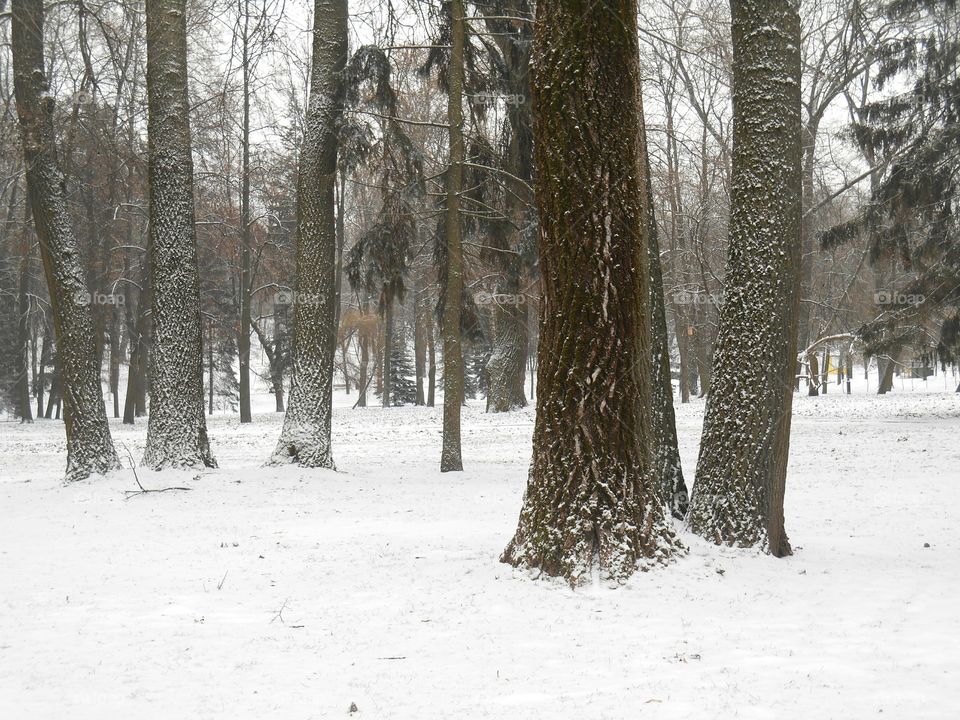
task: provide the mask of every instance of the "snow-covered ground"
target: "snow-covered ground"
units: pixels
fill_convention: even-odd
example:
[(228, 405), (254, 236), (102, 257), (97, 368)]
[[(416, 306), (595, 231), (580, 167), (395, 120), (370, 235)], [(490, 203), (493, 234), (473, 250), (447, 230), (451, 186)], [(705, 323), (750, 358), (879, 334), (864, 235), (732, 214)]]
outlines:
[[(0, 425), (0, 718), (338, 718), (387, 718), (646, 718), (907, 719), (960, 717), (960, 400), (940, 376), (881, 398), (864, 392), (797, 399), (786, 510), (795, 556), (781, 560), (707, 544), (683, 533), (690, 554), (668, 567), (639, 574), (625, 587), (572, 591), (556, 581), (535, 581), (497, 561), (517, 519), (529, 459), (532, 411), (489, 417), (475, 404), (464, 413), (464, 473), (439, 474), (440, 408), (350, 409), (350, 399), (339, 396), (333, 424), (338, 472), (263, 467), (279, 433), (279, 415), (262, 411), (249, 426), (221, 414), (209, 423), (219, 469), (198, 473), (137, 471), (146, 488), (185, 485), (192, 489), (129, 497), (123, 491), (137, 489), (131, 470), (63, 488), (64, 432), (59, 422)], [(699, 401), (678, 407), (678, 425), (688, 482), (692, 479), (703, 407)], [(115, 440), (140, 459), (146, 423), (132, 428), (114, 424)]]

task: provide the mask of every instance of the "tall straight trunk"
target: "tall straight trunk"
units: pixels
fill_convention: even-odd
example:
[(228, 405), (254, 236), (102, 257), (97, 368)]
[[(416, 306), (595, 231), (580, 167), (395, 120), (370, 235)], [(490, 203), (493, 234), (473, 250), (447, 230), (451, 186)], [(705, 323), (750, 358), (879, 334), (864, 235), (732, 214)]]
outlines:
[(345, 87), (343, 73), (347, 58), (347, 23), (348, 9), (346, 0), (315, 0), (311, 83), (304, 135), (299, 162), (297, 191), (298, 219), (296, 262), (297, 291), (294, 308), (293, 383), (283, 427), (273, 460), (277, 462), (291, 462), (308, 467), (334, 468), (331, 440), (332, 388), (336, 339), (336, 248), (335, 189), (338, 145), (337, 138), (342, 117)]
[(647, 171), (640, 152), (641, 123), (636, 1), (626, 0), (596, 4), (543, 0), (538, 4), (533, 53), (535, 188), (540, 224), (540, 262), (543, 290), (538, 359), (537, 409), (531, 468), (518, 527), (501, 560), (567, 579), (574, 586), (589, 582), (593, 573), (618, 582), (632, 574), (641, 563), (665, 561), (678, 547), (650, 455), (651, 366), (648, 225), (644, 212)]
[(239, 294), (240, 314), (237, 341), (239, 364), (239, 411), (241, 424), (252, 422), (250, 389), (251, 279), (251, 239), (252, 225), (250, 207), (250, 75), (249, 1), (244, 0), (243, 28), (241, 41), (242, 69), (241, 184), (240, 209), (241, 237), (240, 258), (240, 283)]
[(464, 401), (464, 369), (461, 339), (461, 319), (463, 284), (462, 226), (460, 214), (460, 195), (462, 188), (464, 149), (462, 103), (463, 98), (465, 25), (463, 0), (450, 0), (452, 8), (452, 43), (448, 73), (449, 164), (446, 173), (446, 252), (447, 274), (441, 331), (443, 350), (443, 376), (444, 390), (442, 447), (440, 465), (441, 472), (462, 470), (461, 439), (461, 407)]
[(146, 10), (149, 182), (149, 242), (153, 335), (149, 414), (144, 464), (152, 468), (217, 466), (210, 450), (203, 407), (203, 350), (195, 220), (187, 74), (186, 0), (147, 0)]
[[(30, 366), (29, 360), (30, 352), (30, 326), (29, 319), (30, 315), (29, 282), (29, 247), (24, 241), (22, 251), (18, 281), (18, 301), (17, 305), (18, 319), (18, 332), (16, 366), (16, 397), (17, 409), (16, 414), (23, 423), (33, 423), (32, 407), (29, 388)], [(25, 238), (27, 234), (25, 226), (22, 231)]]
[(792, 552), (784, 529), (783, 504), (796, 359), (801, 254), (800, 25), (797, 5), (790, 0), (732, 0), (734, 142), (729, 255), (727, 264), (725, 302), (721, 310), (711, 392), (708, 397), (697, 474), (688, 519), (694, 532), (717, 543), (741, 546), (759, 545), (777, 558)]
[(44, 13), (42, 0), (18, 0), (12, 7), (12, 40), (14, 87), (22, 137), (27, 189), (51, 300), (57, 345), (58, 376), (63, 384), (67, 453), (66, 481), (72, 481), (119, 468), (119, 463), (112, 441), (104, 407), (90, 299), (78, 248), (64, 193), (64, 179), (59, 168), (55, 139), (53, 103), (44, 69), (43, 44)]
[(820, 369), (818, 359), (815, 352), (808, 355), (808, 396), (819, 396), (820, 378)]
[(45, 322), (42, 329), (43, 335), (40, 348), (40, 354), (36, 376), (35, 388), (37, 400), (37, 408), (36, 415), (37, 419), (44, 417), (44, 395), (46, 380), (46, 374), (45, 369), (49, 361), (49, 357), (51, 349), (51, 337)]
[(392, 406), (392, 352), (394, 341), (394, 302), (391, 296), (382, 297), (384, 322), (383, 321), (382, 368), (381, 374), (382, 380), (381, 406), (385, 408)]
[(683, 475), (679, 452), (670, 368), (670, 356), (658, 231), (655, 214), (648, 152), (645, 133), (642, 96), (638, 96), (638, 112), (641, 131), (639, 135), (638, 161), (643, 168), (643, 219), (645, 223), (649, 261), (649, 288), (651, 331), (651, 419), (652, 461), (654, 477), (659, 483), (672, 515), (683, 520), (688, 506), (688, 494)]
[(428, 380), (426, 405), (429, 407), (435, 407), (436, 373), (436, 351), (433, 319), (429, 312), (425, 315), (427, 339), (428, 367)]
[(115, 303), (110, 309), (109, 339), (110, 343), (110, 363), (109, 376), (110, 390), (113, 406), (113, 418), (120, 418), (119, 399), (119, 381), (121, 358), (121, 329), (120, 312), (118, 307)]
[(426, 370), (426, 339), (425, 314), (429, 312), (423, 299), (423, 278), (424, 268), (414, 271), (413, 301), (414, 307), (414, 346), (416, 389), (416, 405), (421, 406), (425, 405), (424, 378)]

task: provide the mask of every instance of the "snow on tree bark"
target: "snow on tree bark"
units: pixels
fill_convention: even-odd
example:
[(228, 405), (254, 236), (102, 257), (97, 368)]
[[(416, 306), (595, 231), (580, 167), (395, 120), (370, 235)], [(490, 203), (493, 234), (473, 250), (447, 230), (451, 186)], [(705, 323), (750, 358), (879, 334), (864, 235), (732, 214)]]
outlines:
[(209, 447), (204, 414), (202, 336), (194, 204), (188, 91), (187, 86), (186, 0), (148, 0), (146, 7), (150, 216), (149, 237), (153, 339), (147, 440), (143, 463), (152, 468), (217, 466)]
[(623, 580), (645, 563), (665, 562), (679, 549), (651, 461), (649, 263), (644, 212), (645, 168), (639, 156), (640, 115), (636, 1), (631, 0), (594, 4), (549, 0), (538, 3), (533, 54), (533, 93), (535, 149), (535, 190), (540, 222), (540, 258), (543, 298), (538, 358), (538, 387), (532, 463), (517, 530), (502, 556), (502, 561), (567, 579), (573, 587), (588, 582), (594, 570), (604, 579)]
[(800, 288), (801, 221), (800, 26), (797, 5), (790, 0), (732, 0), (734, 141), (729, 255), (725, 291), (696, 478), (688, 519), (693, 531), (721, 545), (759, 546), (777, 557), (791, 553), (783, 522), (783, 499), (795, 372)]
[(52, 306), (57, 347), (57, 367), (62, 388), (67, 446), (66, 481), (74, 481), (120, 468), (112, 441), (103, 400), (92, 312), (79, 250), (64, 194), (65, 182), (58, 163), (53, 120), (54, 102), (44, 70), (43, 43), (44, 13), (42, 0), (22, 0), (12, 6), (12, 39), (14, 86), (22, 138), (27, 187)]
[(462, 99), (464, 80), (464, 61), (465, 25), (463, 0), (452, 0), (452, 43), (448, 78), (449, 164), (446, 173), (446, 251), (447, 273), (442, 327), (444, 402), (443, 407), (443, 431), (440, 468), (441, 472), (462, 470), (460, 418), (464, 395), (464, 370), (461, 337), (461, 318), (463, 283), (462, 229), (460, 213), (460, 195), (462, 187), (464, 152)]
[(310, 92), (298, 172), (298, 220), (296, 262), (296, 292), (294, 297), (293, 382), (280, 439), (272, 458), (273, 462), (291, 462), (307, 467), (334, 468), (331, 445), (332, 388), (336, 331), (334, 324), (336, 292), (335, 275), (336, 256), (335, 185), (338, 146), (337, 137), (342, 118), (345, 91), (344, 74), (347, 58), (347, 28), (348, 4), (346, 0), (316, 0), (314, 4), (314, 34)]

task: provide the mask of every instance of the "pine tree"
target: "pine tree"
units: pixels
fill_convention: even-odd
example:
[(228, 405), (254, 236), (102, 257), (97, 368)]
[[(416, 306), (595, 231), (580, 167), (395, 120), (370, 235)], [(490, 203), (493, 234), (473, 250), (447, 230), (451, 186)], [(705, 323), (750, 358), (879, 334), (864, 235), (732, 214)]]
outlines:
[(406, 342), (402, 338), (394, 344), (391, 354), (390, 373), (391, 371), (390, 386), (391, 395), (390, 400), (393, 406), (411, 405), (416, 403), (417, 397), (416, 393), (415, 370), (412, 357)]
[(539, 1), (532, 60), (535, 152), (535, 191), (541, 229), (539, 253), (544, 292), (539, 342), (537, 407), (532, 463), (517, 530), (501, 558), (507, 563), (566, 578), (573, 586), (589, 582), (592, 572), (614, 580), (626, 579), (644, 562), (665, 562), (678, 548), (650, 453), (651, 372), (648, 225), (644, 212), (646, 167), (640, 155), (641, 124), (636, 2), (629, 0), (601, 3), (572, 3), (567, 0)]
[(714, 542), (740, 546), (760, 546), (778, 558), (792, 552), (784, 529), (783, 502), (796, 359), (800, 274), (801, 171), (800, 166), (800, 23), (797, 5), (791, 0), (732, 0), (734, 132), (729, 253), (725, 281), (725, 291), (696, 477), (688, 518), (693, 531)]
[(877, 294), (879, 316), (858, 330), (868, 353), (896, 356), (903, 345), (926, 346), (925, 325), (938, 317), (945, 319), (940, 331), (950, 329), (946, 323), (960, 307), (960, 72), (960, 14), (955, 0), (896, 0), (888, 6), (889, 19), (899, 30), (894, 39), (878, 48), (879, 69), (874, 82), (877, 90), (893, 89), (889, 96), (861, 107), (852, 133), (866, 156), (876, 158), (884, 169), (863, 212), (851, 221), (831, 229), (820, 238), (827, 249), (867, 233), (872, 263), (899, 262), (906, 271), (907, 284)]

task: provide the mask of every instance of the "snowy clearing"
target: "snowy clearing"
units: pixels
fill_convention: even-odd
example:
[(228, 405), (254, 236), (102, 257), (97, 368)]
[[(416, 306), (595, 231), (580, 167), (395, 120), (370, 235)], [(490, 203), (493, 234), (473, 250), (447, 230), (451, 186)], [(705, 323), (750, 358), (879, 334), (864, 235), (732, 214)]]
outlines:
[[(689, 554), (671, 566), (635, 576), (626, 587), (572, 591), (558, 582), (534, 581), (497, 561), (517, 521), (530, 451), (533, 410), (497, 416), (474, 403), (464, 412), (464, 473), (439, 474), (440, 408), (350, 409), (349, 399), (338, 394), (333, 445), (339, 472), (262, 467), (278, 438), (280, 415), (262, 412), (242, 428), (234, 417), (215, 416), (209, 431), (220, 469), (198, 473), (137, 471), (148, 489), (186, 484), (191, 490), (124, 497), (137, 486), (130, 470), (63, 488), (64, 438), (60, 422), (0, 423), (2, 522), (0, 533), (0, 718), (340, 718), (954, 718), (960, 705), (960, 449), (960, 395), (899, 389), (891, 395), (797, 397), (786, 508), (788, 531), (797, 554), (785, 560), (711, 546), (684, 532)], [(692, 482), (703, 404), (678, 405), (678, 428), (687, 481)], [(145, 424), (126, 427), (110, 421), (121, 455), (142, 456)]]

